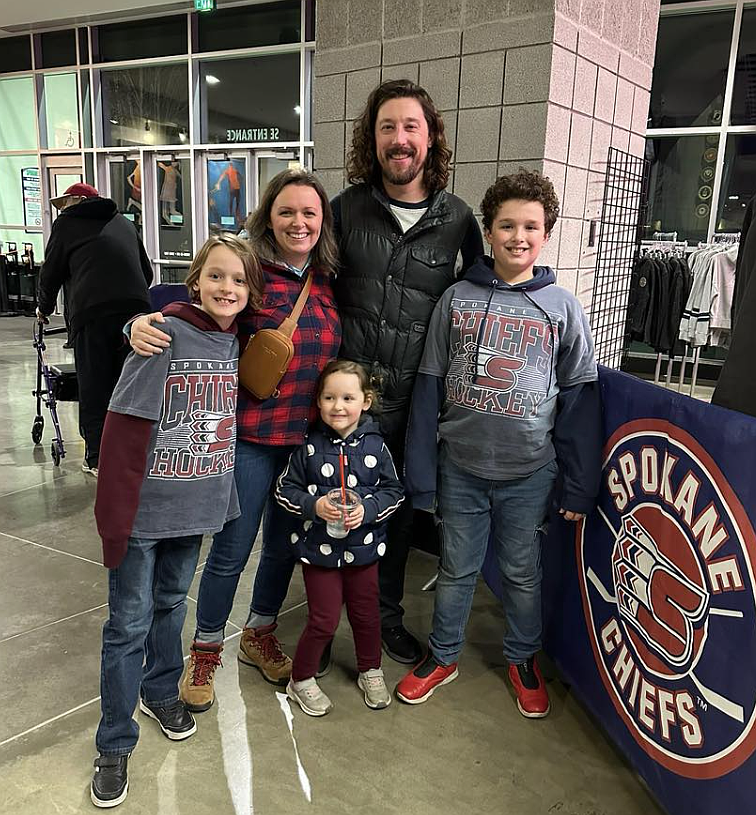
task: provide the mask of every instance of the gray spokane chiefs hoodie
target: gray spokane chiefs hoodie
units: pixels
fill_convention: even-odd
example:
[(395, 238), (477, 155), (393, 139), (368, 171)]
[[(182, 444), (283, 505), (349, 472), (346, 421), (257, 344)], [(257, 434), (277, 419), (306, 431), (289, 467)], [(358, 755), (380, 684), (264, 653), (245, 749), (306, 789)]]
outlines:
[(440, 299), (434, 311), (415, 388), (407, 443), (406, 486), (415, 506), (428, 509), (434, 502), (437, 439), (441, 440), (455, 465), (482, 479), (511, 480), (526, 477), (556, 458), (560, 468), (561, 505), (577, 513), (589, 510), (597, 493), (600, 470), (601, 429), (600, 402), (593, 345), (584, 309), (573, 295), (558, 285), (551, 267), (534, 267), (532, 278), (510, 286), (495, 274), (492, 258), (482, 257)]

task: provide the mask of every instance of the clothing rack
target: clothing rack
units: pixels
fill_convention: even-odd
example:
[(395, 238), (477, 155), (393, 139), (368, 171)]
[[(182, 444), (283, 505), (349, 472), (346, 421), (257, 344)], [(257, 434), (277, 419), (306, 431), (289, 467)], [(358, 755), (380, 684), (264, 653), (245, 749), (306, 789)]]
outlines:
[(676, 231), (672, 232), (654, 232), (652, 235), (652, 242), (677, 242), (678, 233)]
[[(732, 244), (739, 243), (740, 237), (740, 232), (733, 232), (729, 233), (715, 233), (710, 242), (699, 242), (697, 248), (702, 249), (718, 247), (724, 244)], [(693, 396), (696, 384), (700, 361), (700, 354), (703, 346), (697, 346), (693, 352), (692, 360), (693, 368), (688, 395)], [(687, 351), (688, 347), (688, 343), (684, 343), (686, 349), (681, 362), (677, 391), (682, 392), (684, 384), (684, 379), (688, 355)]]

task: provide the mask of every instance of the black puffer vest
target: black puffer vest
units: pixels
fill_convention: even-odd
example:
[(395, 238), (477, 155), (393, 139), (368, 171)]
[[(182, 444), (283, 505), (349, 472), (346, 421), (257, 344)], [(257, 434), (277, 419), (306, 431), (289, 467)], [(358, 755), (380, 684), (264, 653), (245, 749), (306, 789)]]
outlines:
[(454, 281), (456, 259), (470, 222), (471, 211), (468, 205), (452, 194), (441, 190), (433, 195), (428, 209), (414, 226), (404, 234), (384, 193), (366, 183), (347, 188), (339, 197), (341, 209), (340, 270), (334, 286), (342, 324), (341, 357), (365, 364), (378, 379), (383, 405), (380, 423), (390, 447), (392, 437), (403, 430), (414, 382), (424, 348), (427, 327), (436, 301)]

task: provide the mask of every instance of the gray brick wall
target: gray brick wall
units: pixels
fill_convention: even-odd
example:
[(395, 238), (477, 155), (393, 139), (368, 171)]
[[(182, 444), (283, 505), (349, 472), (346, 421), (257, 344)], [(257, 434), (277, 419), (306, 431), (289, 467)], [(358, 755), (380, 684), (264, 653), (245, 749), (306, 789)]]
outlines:
[(605, 0), (318, 0), (314, 92), (315, 167), (330, 194), (344, 185), (344, 160), (351, 138), (353, 119), (359, 114), (371, 89), (381, 80), (407, 77), (425, 86), (444, 115), (448, 141), (454, 153), (450, 190), (463, 197), (477, 213), (484, 191), (496, 176), (523, 166), (541, 169), (552, 179), (562, 204), (562, 214), (543, 252), (543, 260), (557, 267), (558, 282), (578, 295), (587, 306), (591, 294), (597, 250), (587, 246), (590, 219), (600, 217), (607, 153), (611, 144), (640, 156), (643, 151), (660, 0), (628, 0), (623, 4)]

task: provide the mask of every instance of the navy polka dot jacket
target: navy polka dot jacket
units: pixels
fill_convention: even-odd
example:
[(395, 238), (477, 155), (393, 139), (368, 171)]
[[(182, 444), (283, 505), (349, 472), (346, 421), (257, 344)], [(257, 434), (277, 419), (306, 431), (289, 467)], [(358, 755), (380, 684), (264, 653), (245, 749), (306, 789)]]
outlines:
[[(386, 521), (403, 501), (403, 488), (398, 478), (391, 455), (380, 434), (377, 423), (365, 415), (356, 430), (344, 439), (320, 421), (310, 430), (303, 445), (292, 453), (288, 464), (277, 483), (275, 495), (279, 503), (290, 512), (302, 516), (302, 523), (291, 536), (291, 544), (302, 562), (327, 567), (360, 566), (372, 563), (384, 555), (386, 548)], [(365, 509), (364, 522), (342, 539), (332, 538), (327, 532), (326, 524), (315, 512), (316, 501), (331, 490), (341, 486), (339, 456), (342, 449), (345, 456), (345, 485), (360, 495)]]

